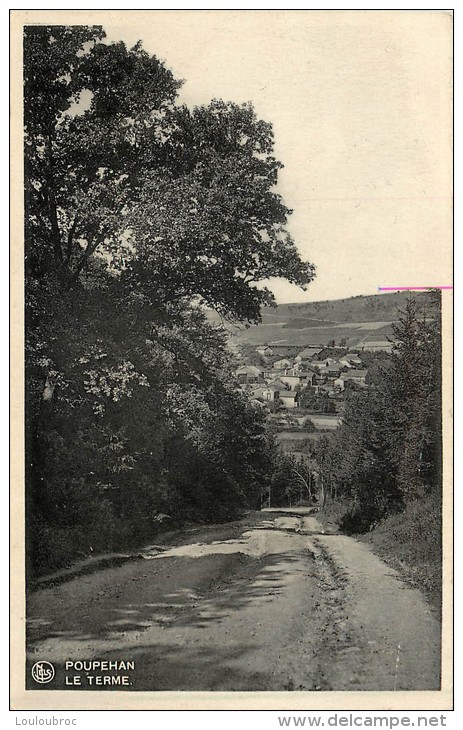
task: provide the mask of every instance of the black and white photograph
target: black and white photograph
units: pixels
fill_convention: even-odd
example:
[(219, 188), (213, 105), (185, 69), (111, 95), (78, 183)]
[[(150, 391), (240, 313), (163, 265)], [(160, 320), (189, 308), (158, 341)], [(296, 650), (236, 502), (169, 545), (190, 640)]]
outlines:
[(11, 12), (13, 129), (18, 215), (12, 227), (12, 273), (16, 286), (17, 379), (12, 490), (13, 598), (18, 609), (13, 640), (17, 709), (82, 706), (120, 709), (198, 707), (203, 696), (215, 708), (285, 708), (302, 696), (312, 710), (332, 707), (337, 695), (377, 709), (429, 706), (452, 709), (452, 507), (451, 392), (452, 370), (452, 10), (351, 10), (24, 10)]

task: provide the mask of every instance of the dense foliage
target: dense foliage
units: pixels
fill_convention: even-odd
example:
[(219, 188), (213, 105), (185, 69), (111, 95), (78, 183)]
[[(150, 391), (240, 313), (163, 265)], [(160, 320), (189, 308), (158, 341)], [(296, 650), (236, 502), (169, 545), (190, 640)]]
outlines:
[(385, 516), (401, 510), (407, 502), (421, 498), (429, 494), (439, 495), (441, 488), (441, 424), (442, 420), (441, 389), (440, 295), (432, 292), (418, 301), (411, 296), (394, 327), (395, 342), (392, 353), (379, 367), (373, 384), (366, 388), (352, 388), (347, 394), (344, 422), (324, 452), (320, 470), (327, 492), (336, 498), (346, 496), (354, 505), (341, 523), (346, 530), (366, 531)]
[(327, 393), (317, 394), (312, 386), (306, 386), (300, 393), (299, 402), (299, 406), (307, 409), (314, 413), (335, 414), (337, 411), (335, 403), (333, 400), (329, 398)]
[(250, 103), (242, 106), (217, 100), (192, 110), (176, 103), (180, 84), (160, 61), (146, 53), (140, 45), (106, 44), (102, 27), (26, 27), (24, 45), (26, 352), (26, 489), (28, 553), (33, 571), (49, 570), (91, 550), (116, 549), (145, 538), (172, 521), (228, 519), (244, 504), (259, 504), (261, 492), (272, 477), (274, 450), (260, 411), (249, 405), (236, 386), (222, 329), (207, 323), (201, 307), (204, 303), (232, 321), (259, 322), (261, 305), (273, 302), (271, 291), (257, 283), (278, 275), (305, 288), (314, 276), (314, 266), (301, 260), (285, 226), (290, 212), (274, 189), (281, 164), (274, 158), (272, 126), (256, 118)]

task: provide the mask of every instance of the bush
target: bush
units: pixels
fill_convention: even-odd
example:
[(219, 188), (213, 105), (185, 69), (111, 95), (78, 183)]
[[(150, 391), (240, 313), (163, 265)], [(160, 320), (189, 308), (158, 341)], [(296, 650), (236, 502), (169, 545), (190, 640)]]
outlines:
[(303, 426), (305, 431), (314, 432), (318, 430), (318, 429), (313, 422), (310, 417), (307, 417), (304, 421)]
[(76, 560), (104, 550), (111, 551), (120, 547), (121, 539), (123, 533), (121, 524), (116, 520), (109, 502), (105, 500), (93, 506), (93, 514), (92, 519), (81, 524), (66, 526), (47, 521), (39, 517), (35, 519), (28, 532), (28, 541), (29, 545), (28, 554), (30, 561), (27, 571), (33, 576), (40, 576), (47, 572), (68, 567)]
[(353, 505), (342, 517), (339, 524), (340, 530), (348, 535), (357, 534), (363, 534), (374, 529), (379, 522), (388, 516), (400, 512), (402, 508), (402, 502), (395, 496), (382, 493), (379, 491), (368, 494), (361, 504), (355, 499)]

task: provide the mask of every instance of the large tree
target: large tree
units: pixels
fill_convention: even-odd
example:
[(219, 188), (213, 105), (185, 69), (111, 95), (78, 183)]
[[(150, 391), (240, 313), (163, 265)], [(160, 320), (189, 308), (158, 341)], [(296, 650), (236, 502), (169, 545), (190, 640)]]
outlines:
[(402, 493), (406, 496), (418, 496), (424, 489), (439, 488), (441, 479), (441, 465), (440, 461), (442, 424), (441, 385), (441, 351), (440, 292), (429, 292), (418, 300), (410, 296), (394, 327), (395, 344), (392, 352), (390, 365), (385, 371), (384, 386), (388, 399), (389, 426), (386, 440), (388, 457), (394, 466)]
[(280, 164), (273, 156), (272, 126), (257, 119), (251, 106), (218, 101), (190, 110), (177, 103), (178, 82), (160, 60), (146, 53), (140, 43), (129, 49), (123, 43), (107, 44), (101, 27), (29, 26), (24, 33), (26, 298), (27, 502), (33, 557), (49, 567), (65, 560), (79, 549), (114, 547), (147, 534), (165, 513), (207, 519), (230, 516), (238, 505), (257, 500), (271, 463), (263, 419), (237, 391), (223, 333), (208, 324), (200, 305), (206, 303), (231, 320), (259, 321), (261, 305), (273, 302), (264, 280), (278, 275), (304, 287), (314, 276), (313, 266), (302, 261), (286, 228), (289, 211), (275, 189)]
[(313, 265), (302, 262), (285, 225), (290, 212), (274, 189), (281, 164), (274, 158), (272, 126), (257, 119), (250, 104), (242, 105), (217, 101), (191, 111), (174, 103), (179, 84), (161, 62), (145, 53), (140, 44), (128, 50), (123, 43), (105, 45), (101, 28), (27, 27), (25, 35), (25, 111), (27, 178), (26, 217), (29, 263), (35, 273), (52, 270), (70, 283), (82, 277), (95, 261), (110, 272), (128, 277), (131, 287), (142, 289), (155, 305), (163, 306), (180, 297), (198, 297), (231, 318), (258, 321), (261, 305), (274, 300), (269, 290), (254, 285), (273, 276), (282, 276), (304, 287), (313, 277)]

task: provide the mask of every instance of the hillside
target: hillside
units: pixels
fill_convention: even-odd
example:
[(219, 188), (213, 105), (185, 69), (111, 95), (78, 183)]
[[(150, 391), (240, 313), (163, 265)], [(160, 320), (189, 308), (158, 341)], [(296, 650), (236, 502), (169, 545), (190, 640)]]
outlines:
[[(358, 296), (337, 300), (292, 304), (281, 304), (274, 308), (265, 308), (262, 313), (262, 323), (248, 328), (227, 325), (233, 341), (255, 344), (269, 343), (288, 344), (316, 344), (325, 345), (334, 340), (336, 344), (342, 343), (348, 346), (368, 347), (374, 342), (387, 342), (387, 338), (392, 335), (392, 323), (397, 320), (398, 314), (410, 296), (416, 298), (429, 317), (434, 315), (435, 309), (428, 292), (393, 292), (393, 293), (364, 296)], [(211, 312), (208, 315), (212, 321), (219, 321), (218, 316)]]

